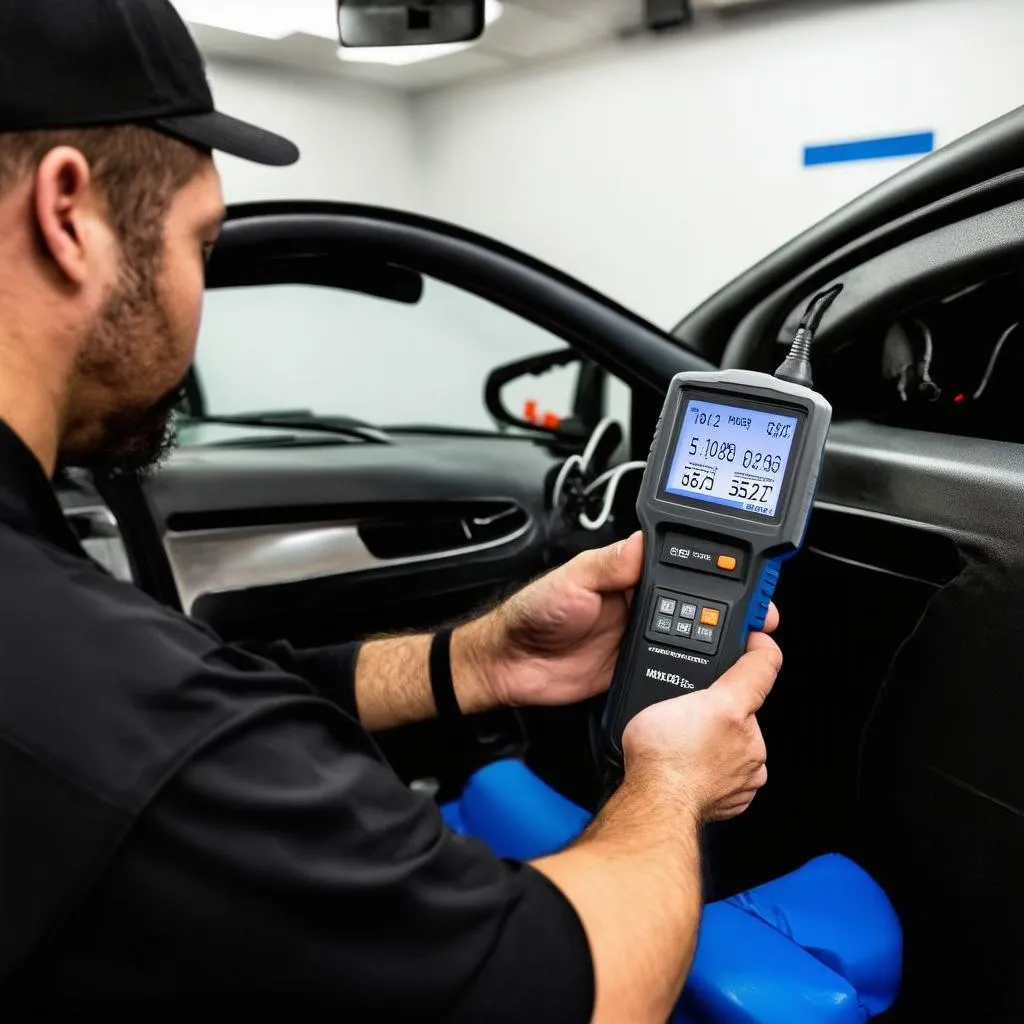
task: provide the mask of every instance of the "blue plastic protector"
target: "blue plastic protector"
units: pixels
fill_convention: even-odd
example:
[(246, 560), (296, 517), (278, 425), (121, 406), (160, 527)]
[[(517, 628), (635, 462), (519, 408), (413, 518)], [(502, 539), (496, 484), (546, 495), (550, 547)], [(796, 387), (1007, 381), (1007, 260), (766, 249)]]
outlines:
[[(819, 857), (787, 875), (722, 902), (705, 906), (697, 951), (681, 1002), (671, 1024), (858, 1024), (892, 1005), (899, 988), (902, 946), (901, 927), (890, 902), (870, 876), (847, 858), (835, 854)], [(558, 851), (575, 839), (590, 821), (590, 814), (553, 790), (520, 761), (508, 760), (491, 764), (472, 776), (460, 800), (442, 806), (442, 814), (452, 830), (483, 840), (498, 856), (525, 861)]]
[(526, 861), (557, 852), (578, 837), (590, 820), (590, 814), (561, 795), (545, 783), (520, 761), (502, 760), (486, 766), (471, 777), (459, 801), (442, 807), (443, 816), (453, 830), (483, 840), (499, 857)]
[(693, 1021), (720, 1024), (863, 1024), (869, 1017), (849, 983), (776, 930), (727, 902), (705, 906), (697, 949), (679, 1008)]
[(813, 859), (795, 871), (731, 898), (727, 902), (762, 920), (848, 980), (856, 989), (860, 1002), (874, 1015), (889, 1009), (899, 992), (902, 957), (902, 932), (897, 915), (883, 890), (856, 863), (836, 853)]

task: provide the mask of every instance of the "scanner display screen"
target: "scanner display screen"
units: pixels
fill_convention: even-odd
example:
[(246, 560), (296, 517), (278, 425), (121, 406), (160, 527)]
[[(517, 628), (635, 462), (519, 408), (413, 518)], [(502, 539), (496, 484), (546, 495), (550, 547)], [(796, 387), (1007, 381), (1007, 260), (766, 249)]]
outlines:
[(770, 518), (776, 515), (787, 468), (800, 421), (798, 417), (762, 409), (714, 403), (691, 397), (684, 410), (677, 442), (663, 490), (666, 497), (673, 495), (727, 507)]

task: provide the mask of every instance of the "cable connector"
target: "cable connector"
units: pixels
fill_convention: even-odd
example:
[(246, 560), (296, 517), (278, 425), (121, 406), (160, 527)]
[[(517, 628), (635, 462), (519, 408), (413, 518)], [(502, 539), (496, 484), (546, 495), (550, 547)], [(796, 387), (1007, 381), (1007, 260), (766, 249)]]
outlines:
[(837, 284), (813, 297), (808, 305), (797, 329), (789, 352), (786, 358), (775, 371), (774, 377), (812, 389), (813, 381), (810, 356), (812, 343), (824, 315), (843, 289), (843, 284)]

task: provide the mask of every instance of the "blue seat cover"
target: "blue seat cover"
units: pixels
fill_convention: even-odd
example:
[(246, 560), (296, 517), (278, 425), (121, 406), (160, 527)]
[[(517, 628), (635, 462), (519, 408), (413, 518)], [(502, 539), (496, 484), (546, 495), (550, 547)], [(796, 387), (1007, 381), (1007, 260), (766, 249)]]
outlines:
[(882, 889), (860, 866), (842, 855), (830, 854), (815, 858), (789, 874), (732, 897), (726, 902), (766, 923), (850, 982), (862, 1003), (873, 1016), (890, 1008), (899, 990), (902, 959), (902, 931), (896, 912)]
[(501, 760), (485, 766), (470, 778), (459, 800), (442, 806), (442, 814), (452, 831), (481, 839), (500, 857), (523, 861), (531, 860), (558, 851), (577, 838), (589, 822), (591, 815), (547, 785), (520, 760)]
[[(723, 901), (705, 906), (697, 949), (683, 995), (671, 1024), (861, 1024), (890, 1006), (898, 993), (902, 959), (902, 934), (898, 919), (884, 892), (859, 866), (839, 854), (819, 856), (791, 873)], [(441, 807), (443, 817), (454, 831), (481, 839), (499, 856), (524, 861), (554, 853), (572, 842), (590, 821), (590, 814), (556, 792), (518, 760), (504, 760), (486, 766), (471, 777), (460, 799)]]
[(863, 1024), (870, 1016), (860, 1004), (854, 986), (771, 927), (727, 901), (705, 906), (697, 948), (680, 1004), (682, 1019), (708, 1024)]

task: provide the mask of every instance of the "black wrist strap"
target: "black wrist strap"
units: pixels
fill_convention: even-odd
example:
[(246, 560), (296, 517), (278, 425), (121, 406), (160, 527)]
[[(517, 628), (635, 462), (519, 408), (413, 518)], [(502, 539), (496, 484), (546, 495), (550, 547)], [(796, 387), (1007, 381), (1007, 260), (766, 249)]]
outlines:
[(451, 722), (462, 721), (463, 716), (455, 693), (451, 667), (451, 643), (453, 631), (452, 626), (437, 630), (432, 639), (429, 657), (429, 671), (431, 688), (439, 720)]

